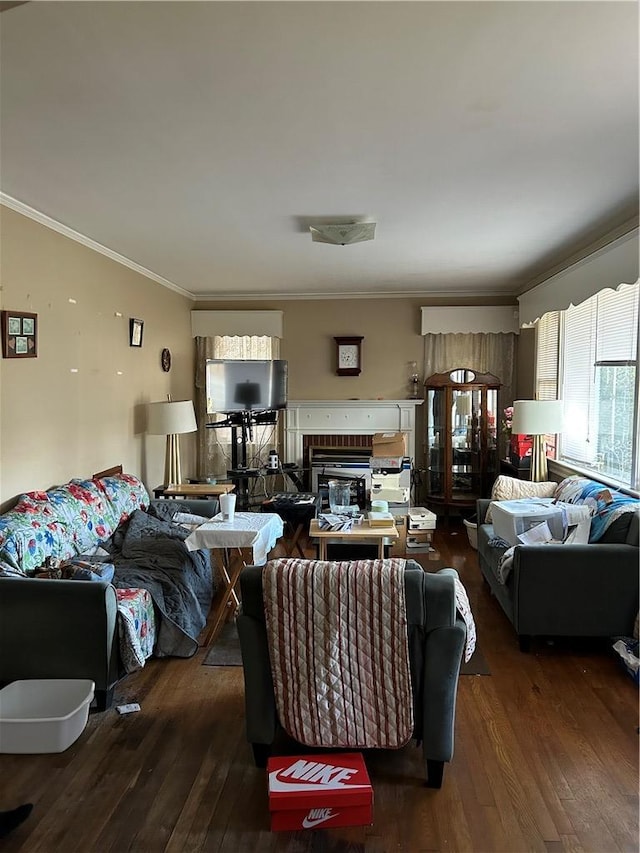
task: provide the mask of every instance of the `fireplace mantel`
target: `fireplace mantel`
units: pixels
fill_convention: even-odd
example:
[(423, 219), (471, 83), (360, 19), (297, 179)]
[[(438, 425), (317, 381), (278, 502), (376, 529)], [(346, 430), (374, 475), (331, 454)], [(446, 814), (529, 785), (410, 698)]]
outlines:
[(374, 434), (380, 432), (402, 432), (406, 435), (407, 455), (415, 459), (415, 416), (416, 406), (421, 405), (423, 401), (419, 399), (405, 399), (401, 400), (320, 400), (300, 401), (290, 400), (284, 413), (285, 449), (287, 461), (301, 465), (303, 461), (303, 435), (350, 435)]

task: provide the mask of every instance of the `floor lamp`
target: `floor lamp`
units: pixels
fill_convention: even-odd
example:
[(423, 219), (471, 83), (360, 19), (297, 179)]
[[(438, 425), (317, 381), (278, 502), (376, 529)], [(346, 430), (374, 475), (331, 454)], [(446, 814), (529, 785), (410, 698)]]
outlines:
[(169, 401), (163, 402), (156, 402), (147, 404), (147, 433), (157, 435), (167, 435), (164, 481), (165, 485), (182, 483), (182, 478), (179, 441), (179, 435), (196, 431), (197, 426), (193, 404), (191, 400), (181, 401)]
[(546, 451), (544, 437), (548, 434), (556, 434), (563, 431), (563, 402), (559, 400), (542, 401), (538, 400), (519, 400), (514, 402), (511, 429), (513, 434), (532, 435), (533, 443), (531, 459), (531, 480), (537, 482), (547, 481), (548, 477)]

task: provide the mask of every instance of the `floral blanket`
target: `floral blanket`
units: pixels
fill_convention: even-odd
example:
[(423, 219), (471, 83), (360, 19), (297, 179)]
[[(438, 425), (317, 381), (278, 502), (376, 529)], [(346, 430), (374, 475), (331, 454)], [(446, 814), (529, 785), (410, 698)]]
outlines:
[(152, 597), (147, 590), (138, 588), (125, 588), (116, 590), (118, 609), (118, 630), (120, 657), (125, 670), (128, 673), (141, 669), (153, 652), (155, 637), (155, 617)]
[(121, 522), (134, 510), (148, 506), (149, 498), (143, 483), (133, 475), (121, 474), (93, 480), (75, 480), (44, 492), (36, 491), (21, 495), (15, 508), (0, 516), (0, 562), (15, 574), (33, 575), (36, 569), (45, 565), (47, 558), (65, 560), (88, 553), (111, 536)]

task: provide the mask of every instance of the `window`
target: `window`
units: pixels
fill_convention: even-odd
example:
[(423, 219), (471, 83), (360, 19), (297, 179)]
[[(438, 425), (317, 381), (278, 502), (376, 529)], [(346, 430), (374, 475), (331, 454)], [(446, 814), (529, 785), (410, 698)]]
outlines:
[[(639, 301), (640, 285), (621, 285), (617, 291), (604, 290), (577, 306), (571, 306), (565, 311), (545, 315), (538, 324), (537, 341), (536, 392), (539, 399), (563, 398), (565, 406), (565, 429), (560, 439), (558, 458), (576, 468), (597, 473), (617, 483), (637, 489), (640, 485), (638, 466), (638, 396), (639, 380), (638, 371)], [(557, 375), (557, 393), (554, 389), (553, 374)]]

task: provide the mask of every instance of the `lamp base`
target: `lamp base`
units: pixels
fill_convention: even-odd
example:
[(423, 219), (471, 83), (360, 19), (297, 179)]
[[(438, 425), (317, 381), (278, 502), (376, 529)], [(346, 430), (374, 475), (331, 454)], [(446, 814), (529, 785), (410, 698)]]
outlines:
[(534, 435), (531, 456), (531, 481), (536, 482), (544, 482), (548, 480), (548, 473), (545, 437), (544, 435)]
[(181, 464), (179, 442), (179, 434), (168, 434), (167, 438), (165, 462), (165, 482), (169, 485), (178, 485), (182, 483)]

